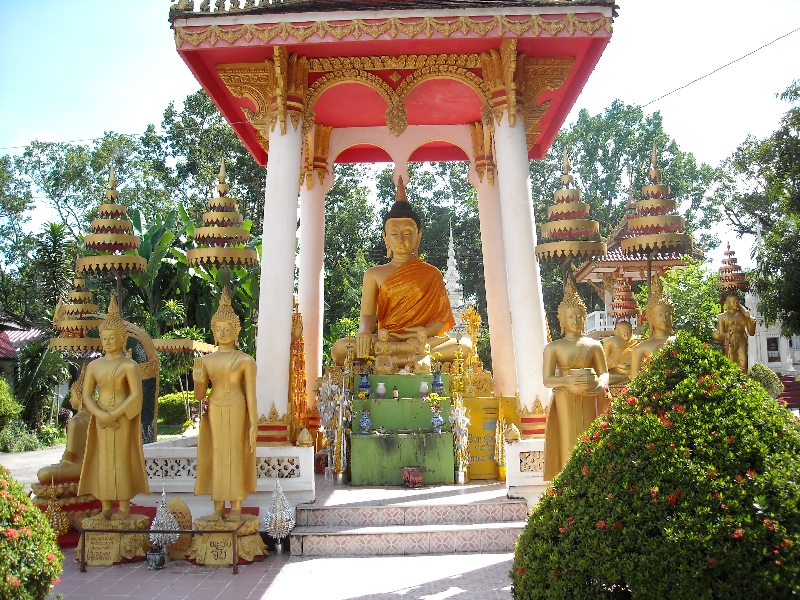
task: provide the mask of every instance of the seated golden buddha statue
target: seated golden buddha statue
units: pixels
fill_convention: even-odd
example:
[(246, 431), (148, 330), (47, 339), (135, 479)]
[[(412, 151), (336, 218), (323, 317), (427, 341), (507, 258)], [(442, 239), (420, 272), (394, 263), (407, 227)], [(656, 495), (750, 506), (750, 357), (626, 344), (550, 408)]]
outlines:
[(91, 414), (87, 435), (84, 461), (80, 476), (79, 495), (91, 494), (102, 503), (102, 518), (111, 519), (113, 501), (119, 501), (119, 511), (115, 517), (124, 520), (130, 517), (130, 500), (139, 493), (149, 493), (143, 454), (141, 424), (141, 414), (143, 397), (141, 373), (137, 363), (126, 355), (124, 351), (128, 336), (126, 324), (120, 316), (116, 300), (112, 295), (107, 317), (99, 329), (104, 355), (90, 363), (86, 369), (82, 394), (83, 404)]
[(609, 375), (609, 385), (616, 386), (624, 385), (630, 381), (630, 366), (633, 349), (642, 339), (633, 335), (633, 329), (630, 322), (622, 320), (615, 325), (614, 335), (604, 340), (603, 344)]
[[(419, 332), (424, 332), (431, 351), (441, 353), (441, 361), (452, 361), (455, 357), (458, 342), (445, 334), (455, 323), (441, 271), (417, 258), (422, 234), (420, 230), (421, 220), (408, 202), (401, 177), (397, 190), (395, 202), (383, 218), (384, 228), (383, 240), (386, 246), (389, 263), (370, 268), (364, 274), (359, 329), (355, 341), (355, 358), (362, 359), (369, 355), (378, 338), (373, 333), (377, 322), (378, 329), (387, 329), (390, 342), (416, 342)], [(352, 339), (345, 338), (336, 342), (331, 349), (331, 357), (337, 365), (343, 365)], [(402, 364), (394, 359), (401, 354), (408, 355), (408, 350), (404, 344), (390, 345), (391, 356), (395, 365)], [(465, 357), (470, 355), (471, 345), (465, 340), (461, 347)]]
[(631, 374), (629, 378), (633, 379), (638, 373), (644, 360), (648, 358), (656, 351), (665, 345), (675, 340), (673, 333), (673, 318), (674, 310), (672, 302), (664, 295), (660, 277), (657, 274), (653, 276), (650, 288), (648, 301), (645, 311), (650, 332), (648, 339), (641, 342), (633, 349), (631, 357)]
[(584, 326), (587, 314), (585, 305), (578, 294), (574, 279), (568, 275), (563, 299), (558, 308), (558, 318), (564, 337), (546, 344), (543, 355), (543, 385), (554, 389), (546, 424), (544, 480), (552, 480), (565, 465), (576, 442), (608, 404), (607, 393), (608, 374), (602, 345), (597, 341), (584, 335)]
[(48, 486), (62, 483), (77, 482), (80, 476), (83, 463), (88, 428), (91, 416), (89, 411), (82, 403), (82, 391), (86, 368), (85, 364), (78, 379), (72, 385), (70, 389), (70, 403), (73, 409), (78, 412), (67, 421), (67, 437), (65, 450), (60, 461), (54, 464), (43, 467), (37, 472), (37, 477), (40, 483)]

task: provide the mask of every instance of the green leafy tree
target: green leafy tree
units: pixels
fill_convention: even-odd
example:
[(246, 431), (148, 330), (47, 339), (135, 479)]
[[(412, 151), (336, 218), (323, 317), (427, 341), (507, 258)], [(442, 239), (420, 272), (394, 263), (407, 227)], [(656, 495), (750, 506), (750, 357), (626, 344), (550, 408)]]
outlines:
[[(672, 268), (662, 277), (664, 293), (669, 297), (674, 307), (673, 324), (675, 331), (684, 331), (717, 347), (717, 343), (712, 341), (711, 334), (716, 326), (717, 317), (721, 310), (719, 302), (719, 293), (716, 288), (717, 275), (709, 271), (704, 261), (686, 257), (687, 266)], [(645, 307), (647, 302), (647, 287), (643, 286), (635, 296), (640, 307)], [(643, 330), (647, 331), (646, 324)]]
[(726, 217), (737, 233), (763, 236), (756, 248), (756, 267), (749, 275), (754, 290), (759, 296), (759, 311), (768, 323), (779, 321), (785, 334), (800, 334), (800, 295), (796, 294), (800, 286), (800, 79), (786, 89), (779, 97), (792, 105), (780, 121), (779, 128), (764, 140), (748, 137), (721, 166), (717, 179), (717, 197), (724, 209)]
[(60, 301), (65, 300), (71, 288), (71, 283), (74, 276), (74, 268), (75, 248), (66, 226), (59, 223), (44, 224), (43, 231), (36, 237), (36, 248), (32, 268), (32, 278), (35, 282), (36, 294), (38, 300), (35, 320), (40, 321), (49, 320), (56, 305)]
[[(716, 247), (720, 241), (707, 230), (722, 218), (718, 198), (706, 192), (714, 180), (715, 170), (707, 164), (699, 164), (692, 153), (681, 149), (677, 142), (664, 129), (661, 113), (645, 114), (640, 107), (625, 104), (617, 99), (600, 114), (592, 115), (586, 110), (580, 111), (576, 122), (563, 128), (542, 161), (530, 161), (530, 170), (535, 218), (538, 226), (548, 220), (547, 208), (552, 204), (553, 192), (559, 188), (563, 151), (567, 150), (578, 186), (583, 192), (583, 202), (590, 204), (590, 217), (599, 221), (601, 235), (606, 236), (620, 221), (624, 213), (631, 185), (635, 194), (646, 183), (652, 146), (654, 141), (659, 149), (659, 165), (663, 173), (663, 182), (669, 184), (680, 211), (686, 219), (687, 232), (692, 234), (696, 244), (708, 248)], [(544, 300), (550, 326), (555, 336), (558, 329), (556, 311), (563, 294), (560, 265), (543, 263), (541, 269)], [(581, 293), (590, 309), (603, 306), (603, 300), (592, 287), (582, 286)], [(627, 175), (629, 166), (633, 177), (632, 183)]]
[(56, 386), (69, 379), (69, 372), (66, 364), (58, 353), (49, 350), (49, 338), (27, 344), (20, 350), (17, 365), (18, 370), (15, 394), (23, 408), (22, 418), (31, 428), (38, 429), (48, 419), (55, 391)]

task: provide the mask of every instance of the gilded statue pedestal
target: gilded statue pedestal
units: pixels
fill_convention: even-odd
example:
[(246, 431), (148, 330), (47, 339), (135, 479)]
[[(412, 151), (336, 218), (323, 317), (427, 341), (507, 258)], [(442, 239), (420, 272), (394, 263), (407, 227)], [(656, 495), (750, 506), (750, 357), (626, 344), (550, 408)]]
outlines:
[(232, 520), (222, 519), (211, 515), (198, 518), (194, 520), (194, 530), (219, 530), (220, 533), (204, 533), (194, 534), (187, 559), (195, 564), (209, 566), (229, 566), (233, 564), (232, 536), (229, 532), (239, 527), (240, 523), (244, 522), (237, 534), (237, 556), (239, 564), (257, 562), (262, 560), (267, 553), (266, 546), (263, 542), (259, 533), (260, 521), (256, 515), (242, 515), (240, 520)]
[[(145, 533), (124, 534), (111, 532), (87, 532), (84, 537), (86, 546), (86, 565), (106, 566), (128, 562), (144, 560), (150, 548), (149, 534)], [(108, 520), (99, 515), (82, 519), (81, 526), (85, 529), (146, 530), (150, 525), (150, 519), (145, 515), (134, 515), (121, 519), (115, 516)], [(75, 560), (80, 560), (82, 548), (80, 542), (76, 549)]]

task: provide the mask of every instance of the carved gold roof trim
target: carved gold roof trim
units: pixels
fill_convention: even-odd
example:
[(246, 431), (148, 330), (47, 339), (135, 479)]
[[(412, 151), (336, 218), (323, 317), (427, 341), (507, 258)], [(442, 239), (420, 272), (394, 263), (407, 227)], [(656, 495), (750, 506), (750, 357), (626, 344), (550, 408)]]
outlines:
[(387, 56), (347, 57), (313, 58), (309, 60), (309, 72), (327, 72), (347, 69), (366, 70), (415, 70), (427, 67), (448, 66), (455, 66), (468, 69), (481, 68), (480, 54), (439, 54), (437, 55), (409, 55)]
[(494, 186), (494, 177), (495, 165), (492, 150), (493, 145), (492, 143), (493, 129), (490, 127), (485, 127), (482, 122), (470, 123), (470, 131), (472, 139), (475, 168), (480, 182), (486, 175), (487, 182), (490, 186)]
[(523, 71), (523, 88), (520, 93), (524, 96), (526, 135), (528, 151), (532, 148), (542, 131), (540, 121), (551, 104), (550, 99), (539, 104), (538, 99), (545, 90), (554, 90), (560, 88), (574, 67), (575, 57), (525, 57)]
[(229, 90), (236, 97), (249, 99), (256, 107), (255, 111), (245, 107), (241, 108), (247, 119), (261, 137), (258, 141), (267, 152), (270, 123), (269, 108), (275, 88), (275, 70), (273, 62), (268, 59), (262, 63), (244, 63), (217, 65), (218, 74)]
[(573, 36), (578, 32), (591, 35), (602, 29), (611, 34), (613, 21), (611, 17), (601, 16), (586, 19), (569, 14), (559, 18), (549, 18), (539, 15), (513, 18), (501, 15), (488, 17), (464, 17), (450, 18), (428, 17), (400, 19), (395, 17), (380, 20), (320, 21), (302, 24), (295, 23), (245, 24), (231, 27), (217, 25), (176, 27), (174, 36), (176, 47), (180, 48), (184, 44), (195, 47), (207, 42), (214, 47), (220, 39), (231, 45), (240, 40), (250, 43), (254, 38), (268, 45), (279, 38), (283, 43), (291, 37), (303, 42), (315, 35), (322, 39), (329, 35), (340, 41), (349, 35), (357, 39), (364, 36), (374, 39), (387, 35), (392, 38), (402, 35), (408, 38), (422, 37), (429, 38), (436, 33), (445, 37), (473, 34), (486, 37), (491, 32), (500, 37), (508, 31), (518, 36), (526, 34), (538, 36), (544, 32), (554, 36), (564, 31)]

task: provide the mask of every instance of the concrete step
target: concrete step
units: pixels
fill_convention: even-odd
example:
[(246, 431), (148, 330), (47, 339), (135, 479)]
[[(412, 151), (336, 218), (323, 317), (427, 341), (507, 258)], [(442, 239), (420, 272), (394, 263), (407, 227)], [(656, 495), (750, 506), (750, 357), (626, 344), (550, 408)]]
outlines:
[(505, 500), (451, 505), (440, 504), (341, 506), (297, 506), (296, 522), (298, 527), (314, 527), (325, 526), (332, 527), (347, 526), (354, 527), (377, 526), (409, 526), (443, 524), (474, 524), (497, 523), (526, 520), (528, 511), (525, 500)]
[(295, 556), (364, 556), (387, 555), (415, 555), (467, 553), (513, 552), (515, 543), (525, 525), (525, 521), (501, 522), (473, 524), (438, 524), (391, 526), (297, 526), (291, 534), (291, 554)]

